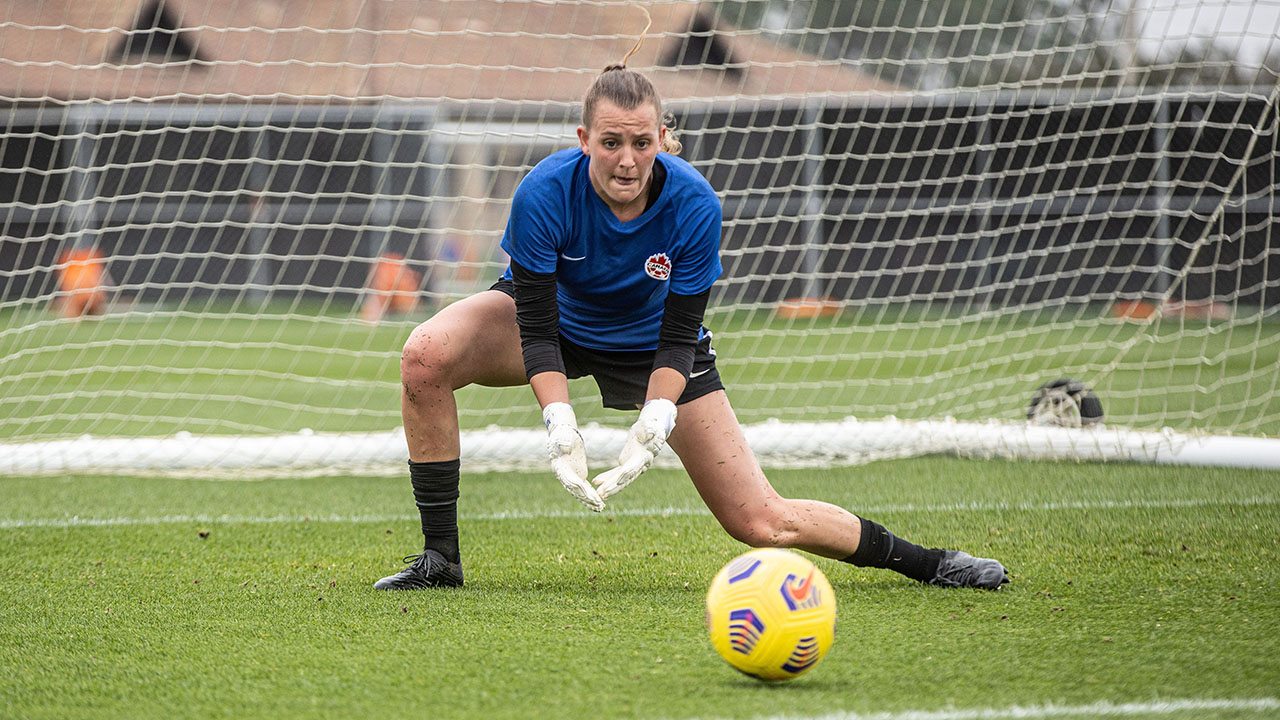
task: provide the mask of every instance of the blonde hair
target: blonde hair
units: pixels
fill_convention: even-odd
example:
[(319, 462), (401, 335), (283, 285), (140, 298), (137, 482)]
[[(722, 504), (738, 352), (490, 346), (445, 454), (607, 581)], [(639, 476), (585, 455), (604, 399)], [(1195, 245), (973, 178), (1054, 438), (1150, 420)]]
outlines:
[(618, 64), (609, 65), (596, 78), (583, 99), (581, 123), (585, 128), (591, 129), (595, 110), (600, 101), (607, 101), (624, 110), (631, 110), (647, 103), (654, 107), (661, 126), (667, 129), (659, 150), (675, 155), (680, 153), (682, 145), (676, 136), (674, 114), (664, 111), (661, 99), (652, 83), (641, 74), (626, 67), (626, 63), (640, 48), (652, 23), (649, 12), (641, 7), (646, 16), (647, 23), (636, 43)]

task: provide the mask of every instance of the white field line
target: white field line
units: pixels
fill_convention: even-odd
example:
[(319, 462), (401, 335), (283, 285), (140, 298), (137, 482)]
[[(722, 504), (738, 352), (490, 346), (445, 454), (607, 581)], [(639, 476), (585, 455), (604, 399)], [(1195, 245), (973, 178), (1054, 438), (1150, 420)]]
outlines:
[[(193, 523), (204, 524), (279, 524), (313, 522), (336, 523), (374, 523), (416, 521), (418, 517), (412, 514), (356, 515), (236, 515), (174, 514), (160, 516), (138, 517), (119, 516), (102, 518), (71, 516), (52, 518), (18, 518), (0, 519), (0, 529), (96, 527), (105, 526), (136, 526)], [(1244, 507), (1280, 505), (1280, 497), (1255, 496), (1236, 499), (1219, 499), (1109, 500), (1029, 503), (979, 502), (940, 504), (915, 504), (877, 505), (855, 508), (857, 512), (868, 514), (961, 512), (1099, 510), (1128, 509), (1159, 509), (1228, 506)], [(459, 520), (510, 520), (591, 518), (597, 514), (584, 510), (513, 510), (488, 513), (460, 514)], [(625, 517), (701, 516), (711, 514), (705, 507), (668, 507), (611, 509), (602, 514)]]
[(811, 716), (789, 715), (757, 718), (757, 720), (991, 720), (1078, 717), (1121, 717), (1163, 715), (1218, 711), (1269, 713), (1280, 708), (1280, 699), (1272, 697), (1235, 699), (1180, 699), (1125, 703), (1100, 702), (1083, 705), (1054, 705), (1013, 706), (1004, 708), (957, 709), (927, 711), (920, 710), (886, 713), (852, 713), (842, 712)]

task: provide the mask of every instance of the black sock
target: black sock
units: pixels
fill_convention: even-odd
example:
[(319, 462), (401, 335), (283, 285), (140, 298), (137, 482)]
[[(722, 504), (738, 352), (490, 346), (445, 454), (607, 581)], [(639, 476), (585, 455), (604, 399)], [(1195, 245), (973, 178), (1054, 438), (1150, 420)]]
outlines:
[(450, 562), (460, 562), (459, 538), (457, 523), (457, 500), (459, 496), (460, 459), (439, 462), (409, 462), (410, 474), (415, 500), (421, 516), (421, 525), (424, 538), (424, 548), (438, 551)]
[(861, 528), (860, 542), (857, 550), (843, 561), (857, 566), (891, 569), (918, 581), (927, 582), (935, 576), (944, 551), (940, 549), (927, 549), (898, 537), (875, 522), (859, 517)]

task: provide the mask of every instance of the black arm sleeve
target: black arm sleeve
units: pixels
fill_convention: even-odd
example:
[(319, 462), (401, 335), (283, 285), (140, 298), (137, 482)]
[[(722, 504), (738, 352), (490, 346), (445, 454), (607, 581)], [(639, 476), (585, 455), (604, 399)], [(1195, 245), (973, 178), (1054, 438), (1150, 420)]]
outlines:
[(556, 273), (536, 273), (524, 268), (514, 261), (510, 262), (514, 284), (517, 321), (520, 331), (523, 360), (528, 380), (541, 372), (552, 371), (566, 373), (559, 345), (559, 315), (556, 294)]
[(709, 289), (697, 295), (668, 294), (665, 303), (653, 368), (670, 367), (680, 372), (687, 380), (692, 370), (696, 348), (710, 293)]

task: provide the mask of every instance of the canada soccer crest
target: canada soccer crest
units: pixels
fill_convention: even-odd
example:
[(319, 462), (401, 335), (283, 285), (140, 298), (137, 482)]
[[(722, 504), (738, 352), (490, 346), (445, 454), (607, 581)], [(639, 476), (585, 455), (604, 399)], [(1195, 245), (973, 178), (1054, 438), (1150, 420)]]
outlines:
[(645, 271), (648, 275), (656, 280), (663, 281), (667, 280), (670, 276), (672, 265), (671, 261), (665, 253), (657, 253), (648, 257), (645, 263)]

